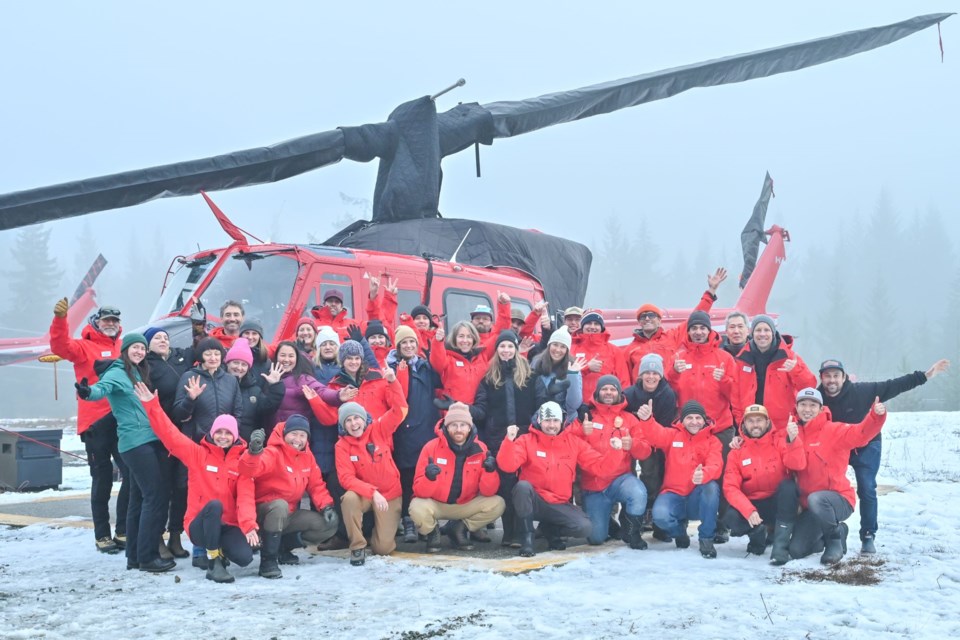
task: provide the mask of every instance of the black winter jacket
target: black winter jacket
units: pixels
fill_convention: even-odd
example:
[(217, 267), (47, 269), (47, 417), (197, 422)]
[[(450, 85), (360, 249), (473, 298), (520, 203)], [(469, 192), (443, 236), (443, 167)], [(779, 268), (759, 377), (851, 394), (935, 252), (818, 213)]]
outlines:
[(624, 395), (627, 401), (627, 410), (633, 414), (643, 405), (653, 399), (653, 416), (655, 421), (663, 427), (669, 427), (677, 419), (678, 411), (676, 394), (665, 378), (661, 378), (659, 385), (652, 393), (644, 390), (640, 380), (624, 390)]
[[(921, 371), (917, 371), (900, 377), (879, 382), (853, 382), (845, 380), (839, 393), (834, 398), (827, 395), (822, 384), (818, 386), (824, 400), (824, 405), (830, 410), (833, 421), (851, 424), (858, 424), (865, 418), (872, 407), (875, 398), (879, 397), (881, 402), (885, 402), (904, 392), (911, 390), (927, 382), (926, 374)], [(882, 438), (879, 434), (871, 442)]]
[(242, 412), (238, 420), (238, 428), (240, 436), (244, 441), (249, 441), (251, 433), (258, 428), (264, 428), (269, 432), (274, 425), (266, 423), (277, 411), (284, 397), (285, 387), (281, 380), (271, 385), (251, 369), (243, 378), (239, 379), (239, 383), (242, 406)]
[[(198, 367), (185, 372), (180, 378), (174, 405), (174, 422), (179, 424), (183, 433), (198, 442), (209, 430), (215, 418), (222, 414), (231, 414), (241, 423), (243, 412), (243, 404), (237, 378), (227, 373), (221, 368), (212, 375)], [(184, 389), (192, 376), (199, 376), (201, 385), (207, 386), (196, 400), (191, 400)]]
[(515, 425), (519, 427), (521, 436), (526, 433), (538, 408), (536, 401), (537, 375), (530, 376), (523, 388), (517, 388), (513, 382), (514, 362), (500, 363), (503, 385), (498, 388), (487, 382), (485, 376), (479, 385), (471, 411), (474, 422), (477, 426), (480, 440), (495, 454), (498, 452), (508, 426)]

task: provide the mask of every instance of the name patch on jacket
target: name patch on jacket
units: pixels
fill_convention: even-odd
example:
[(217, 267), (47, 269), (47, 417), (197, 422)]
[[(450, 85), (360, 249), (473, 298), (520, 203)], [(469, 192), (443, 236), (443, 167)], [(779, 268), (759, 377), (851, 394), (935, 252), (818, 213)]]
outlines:
[(112, 352), (110, 351), (102, 351), (101, 353), (101, 357), (110, 357), (112, 354)]
[(603, 423), (598, 423), (594, 422), (593, 424), (593, 428), (597, 429), (602, 430), (604, 426)]
[(359, 461), (359, 457), (355, 455), (351, 455), (350, 458), (350, 460), (354, 462), (358, 462)]
[(546, 452), (542, 451), (537, 451), (536, 454), (539, 457), (546, 458), (547, 456)]
[(448, 463), (447, 459), (443, 458), (437, 458), (436, 460), (437, 464), (440, 464), (445, 465)]
[(289, 466), (286, 467), (286, 468), (289, 473), (293, 473), (295, 471)]
[(742, 370), (744, 371), (742, 372), (751, 373), (752, 371), (752, 367), (748, 366), (743, 366)]
[(219, 471), (218, 467), (211, 465), (206, 465), (206, 470), (210, 472), (217, 472)]
[(742, 466), (747, 466), (751, 464), (752, 462), (753, 461), (749, 458), (747, 458), (742, 460)]
[(455, 361), (455, 366), (460, 367), (464, 367), (464, 363), (461, 361)]
[(676, 441), (672, 442), (672, 447), (675, 448), (683, 448), (684, 446), (684, 442), (680, 441)]

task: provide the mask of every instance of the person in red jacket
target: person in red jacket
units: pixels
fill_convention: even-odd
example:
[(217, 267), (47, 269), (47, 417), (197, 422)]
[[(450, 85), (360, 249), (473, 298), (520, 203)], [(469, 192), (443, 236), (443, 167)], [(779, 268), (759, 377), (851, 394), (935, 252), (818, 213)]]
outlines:
[(221, 327), (216, 327), (209, 332), (209, 336), (219, 341), (223, 346), (225, 351), (230, 349), (235, 341), (240, 335), (245, 316), (245, 311), (242, 303), (232, 300), (227, 300), (221, 305), (220, 310)]
[(811, 387), (801, 390), (797, 397), (796, 409), (806, 454), (806, 466), (796, 474), (803, 512), (798, 516), (789, 547), (790, 557), (801, 558), (823, 549), (820, 563), (830, 565), (838, 563), (846, 552), (847, 525), (844, 521), (853, 513), (856, 495), (846, 475), (851, 450), (864, 446), (880, 433), (886, 418), (886, 407), (876, 398), (872, 408), (863, 421), (855, 425), (832, 422), (829, 409), (825, 408), (819, 391)]
[(798, 490), (791, 472), (803, 469), (806, 464), (806, 457), (797, 425), (791, 422), (784, 431), (774, 432), (766, 410), (762, 405), (752, 405), (744, 411), (744, 419), (740, 429), (742, 434), (738, 447), (730, 451), (723, 478), (723, 492), (732, 508), (725, 514), (726, 523), (733, 536), (749, 535), (747, 552), (757, 555), (764, 555), (769, 530), (773, 532), (772, 564), (781, 565), (788, 561), (789, 531), (793, 528), (798, 508)]
[[(120, 456), (118, 448), (117, 423), (105, 398), (94, 402), (78, 401), (77, 433), (84, 443), (91, 477), (91, 490), (90, 499), (96, 547), (101, 552), (114, 554), (125, 546), (126, 518), (130, 492), (127, 468)], [(65, 297), (55, 304), (54, 315), (49, 331), (51, 352), (73, 364), (77, 383), (93, 385), (100, 379), (94, 368), (96, 361), (115, 359), (120, 356), (121, 340), (120, 311), (112, 306), (102, 306), (88, 319), (88, 325), (83, 328), (80, 339), (72, 338), (67, 316), (70, 305)], [(121, 483), (116, 506), (116, 536), (111, 536), (109, 505), (112, 491), (114, 462), (121, 472)]]
[(638, 410), (643, 436), (649, 443), (665, 451), (665, 474), (661, 492), (655, 501), (652, 514), (654, 523), (673, 538), (678, 548), (687, 548), (691, 542), (686, 528), (689, 519), (699, 519), (701, 523), (698, 528), (700, 553), (705, 558), (716, 558), (714, 540), (720, 496), (719, 480), (722, 472), (721, 442), (710, 433), (710, 421), (703, 406), (695, 400), (689, 400), (681, 407), (680, 420), (667, 428), (661, 427), (652, 418), (652, 400)]
[(528, 433), (518, 437), (519, 429), (517, 425), (510, 425), (496, 457), (498, 468), (507, 473), (519, 472), (519, 480), (512, 490), (512, 506), (515, 511), (521, 534), (520, 556), (528, 557), (535, 555), (533, 521), (538, 520), (548, 540), (549, 549), (565, 550), (564, 536), (582, 538), (589, 536), (592, 528), (591, 520), (580, 508), (569, 503), (577, 467), (597, 475), (603, 474), (608, 466), (620, 457), (619, 452), (623, 445), (621, 439), (615, 437), (607, 454), (602, 455), (569, 430), (564, 430), (562, 410), (556, 402), (548, 401), (539, 408)]
[[(321, 544), (335, 535), (339, 521), (333, 506), (333, 500), (325, 485), (315, 459), (308, 447), (310, 428), (308, 420), (302, 415), (292, 414), (283, 422), (277, 424), (270, 435), (268, 446), (264, 448), (265, 433), (261, 428), (252, 432), (248, 450), (241, 457), (238, 467), (241, 476), (254, 479), (257, 520), (260, 532), (261, 543), (259, 575), (265, 578), (276, 579), (283, 577), (278, 564), (298, 564), (299, 560), (291, 549), (303, 547), (305, 542)], [(308, 493), (318, 512), (299, 508), (304, 493)]]
[(208, 434), (198, 443), (184, 435), (169, 419), (160, 405), (156, 395), (144, 383), (138, 383), (135, 388), (136, 396), (144, 403), (152, 429), (170, 453), (185, 464), (188, 474), (188, 506), (182, 525), (193, 543), (205, 549), (208, 560), (206, 579), (221, 583), (234, 583), (234, 578), (226, 569), (227, 559), (245, 568), (253, 559), (252, 547), (260, 545), (254, 497), (255, 493), (253, 480), (239, 475), (239, 459), (247, 445), (239, 436), (237, 420), (232, 416), (224, 413), (216, 418)]
[(454, 325), (448, 337), (441, 326), (436, 330), (434, 339), (437, 344), (430, 351), (429, 359), (432, 367), (439, 375), (443, 384), (442, 394), (447, 400), (442, 400), (437, 403), (440, 408), (452, 401), (470, 404), (474, 402), (477, 389), (488, 368), (490, 359), (496, 352), (496, 344), (490, 341), (485, 348), (481, 345), (479, 334), (471, 322), (461, 321)]
[(804, 362), (792, 349), (793, 337), (783, 336), (776, 330), (774, 320), (764, 314), (753, 318), (751, 337), (735, 359), (735, 368), (737, 396), (732, 405), (734, 420), (738, 423), (742, 421), (742, 409), (749, 405), (761, 404), (766, 407), (775, 431), (784, 429), (795, 404), (794, 400), (799, 390), (808, 387), (816, 387), (817, 379)]
[(362, 530), (363, 514), (372, 510), (375, 524), (370, 543), (371, 552), (378, 555), (388, 555), (396, 549), (395, 535), (401, 514), (402, 492), (399, 472), (393, 459), (393, 434), (406, 417), (408, 406), (401, 386), (392, 368), (387, 368), (383, 374), (387, 384), (387, 403), (391, 409), (377, 420), (372, 420), (366, 410), (356, 402), (345, 402), (338, 410), (338, 422), (341, 436), (335, 447), (335, 459), (338, 478), (345, 492), (341, 499), (341, 507), (351, 550), (351, 566), (364, 565), (367, 542)]
[(485, 305), (478, 305), (470, 314), (471, 321), (480, 336), (480, 346), (487, 348), (491, 342), (496, 342), (499, 335), (504, 331), (510, 329), (511, 319), (511, 300), (508, 294), (498, 291), (497, 298), (496, 321), (489, 306)]
[(623, 386), (629, 384), (630, 377), (621, 349), (611, 342), (610, 335), (606, 330), (603, 316), (598, 311), (589, 311), (582, 317), (580, 330), (573, 336), (570, 352), (574, 359), (584, 358), (588, 364), (581, 370), (582, 380), (582, 394), (584, 398), (591, 398), (596, 388), (597, 382), (602, 375), (615, 375)]
[[(639, 326), (634, 332), (634, 340), (622, 348), (630, 378), (629, 383), (635, 382), (638, 374), (638, 367), (643, 356), (649, 353), (658, 353), (666, 363), (672, 362), (674, 352), (685, 334), (685, 324), (683, 323), (665, 332), (660, 326), (665, 312), (659, 307), (650, 303), (645, 303), (637, 309), (636, 316)], [(717, 289), (727, 276), (726, 269), (718, 268), (714, 274), (707, 277), (708, 287), (694, 310), (709, 312), (717, 298)]]
[(652, 449), (639, 432), (639, 423), (636, 417), (626, 409), (627, 402), (623, 395), (619, 380), (615, 376), (607, 375), (600, 378), (593, 399), (588, 402), (584, 419), (575, 421), (570, 428), (571, 432), (581, 437), (597, 452), (605, 454), (614, 449), (614, 443), (619, 440), (621, 446), (612, 453), (613, 461), (598, 474), (585, 469), (581, 475), (584, 509), (592, 524), (592, 530), (587, 539), (591, 545), (603, 544), (608, 536), (611, 509), (616, 502), (625, 504), (621, 514), (621, 538), (633, 549), (647, 549), (647, 544), (642, 538), (643, 520), (647, 503), (647, 491), (634, 472), (634, 459), (642, 460), (651, 455)]
[(459, 402), (451, 405), (438, 429), (439, 436), (425, 445), (418, 460), (413, 488), (415, 497), (411, 501), (409, 512), (420, 533), (426, 537), (426, 551), (431, 554), (440, 550), (438, 520), (446, 519), (451, 521), (447, 534), (456, 549), (472, 551), (473, 545), (468, 541), (466, 531), (476, 532), (500, 517), (505, 508), (505, 501), (497, 493), (499, 483), (495, 457), (477, 437), (468, 405)]
[(340, 289), (330, 288), (323, 295), (322, 305), (314, 306), (311, 310), (311, 314), (316, 321), (316, 326), (329, 326), (336, 332), (342, 341), (348, 339), (348, 329), (352, 321), (344, 304), (346, 296)]

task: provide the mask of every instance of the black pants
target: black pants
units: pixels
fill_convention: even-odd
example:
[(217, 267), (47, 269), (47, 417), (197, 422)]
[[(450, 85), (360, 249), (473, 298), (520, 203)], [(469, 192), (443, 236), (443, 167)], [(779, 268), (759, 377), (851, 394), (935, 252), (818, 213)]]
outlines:
[[(727, 459), (730, 449), (730, 443), (736, 432), (733, 426), (713, 434), (720, 441), (722, 446), (721, 452), (723, 464), (721, 478), (721, 485), (723, 474), (725, 472)], [(726, 515), (731, 511), (736, 511), (730, 509), (728, 501), (721, 490), (718, 514), (718, 522), (722, 523), (729, 528), (726, 524)]]
[(168, 532), (182, 532), (184, 528), (184, 522), (187, 506), (187, 469), (177, 458), (170, 456), (167, 463), (168, 467), (167, 474), (170, 479), (169, 486), (169, 517), (167, 527)]
[(518, 476), (516, 472), (510, 473), (503, 472), (498, 469), (498, 473), (500, 477), (500, 482), (498, 493), (504, 500), (506, 506), (501, 518), (503, 526), (503, 539), (508, 541), (514, 539), (516, 532), (516, 520), (515, 511), (513, 507), (513, 491), (518, 482)]
[[(796, 519), (797, 510), (799, 499), (796, 482), (792, 477), (782, 481), (773, 495), (763, 499), (751, 501), (765, 524), (772, 525), (778, 521), (786, 523), (793, 523)], [(751, 528), (745, 517), (735, 509), (730, 508), (724, 516), (724, 523), (734, 537), (747, 535)]]
[(247, 566), (252, 562), (253, 556), (252, 549), (239, 527), (222, 523), (223, 504), (217, 499), (208, 502), (190, 524), (189, 531), (189, 536), (192, 543), (206, 549), (220, 549), (229, 560), (241, 566)]
[(839, 537), (843, 531), (839, 525), (853, 514), (853, 507), (842, 495), (834, 491), (818, 491), (808, 495), (808, 508), (800, 514), (797, 518), (789, 549), (792, 558), (801, 558), (824, 549), (824, 540)]
[[(345, 540), (347, 537), (341, 506), (341, 501), (345, 491), (340, 483), (335, 469), (322, 474), (323, 479), (331, 496), (334, 501), (334, 509), (336, 510), (339, 520), (337, 534)], [(318, 511), (316, 505), (313, 505), (311, 499), (311, 510)]]
[(166, 461), (169, 454), (157, 440), (136, 447), (121, 454), (129, 469), (132, 481), (126, 527), (127, 531), (126, 557), (130, 562), (148, 563), (160, 557), (158, 551), (166, 519), (169, 493)]
[(402, 500), (401, 517), (409, 517), (409, 506), (410, 502), (413, 497), (413, 484), (416, 468), (402, 468), (397, 470), (399, 471), (402, 491)]
[(659, 449), (654, 449), (651, 454), (645, 459), (638, 462), (640, 473), (640, 479), (647, 490), (647, 510), (651, 509), (656, 498), (659, 494), (663, 483), (665, 467), (665, 456), (663, 451)]
[(592, 525), (588, 516), (578, 507), (569, 503), (554, 504), (546, 502), (528, 481), (518, 481), (512, 490), (513, 506), (517, 518), (531, 518), (542, 523), (553, 527), (558, 535), (577, 538), (585, 538), (591, 533)]
[(111, 537), (109, 506), (113, 483), (113, 463), (116, 462), (121, 474), (121, 483), (116, 506), (116, 534), (123, 535), (126, 530), (126, 523), (130, 491), (130, 483), (127, 467), (118, 450), (117, 424), (111, 412), (93, 423), (81, 436), (86, 451), (91, 480), (91, 510), (96, 539)]

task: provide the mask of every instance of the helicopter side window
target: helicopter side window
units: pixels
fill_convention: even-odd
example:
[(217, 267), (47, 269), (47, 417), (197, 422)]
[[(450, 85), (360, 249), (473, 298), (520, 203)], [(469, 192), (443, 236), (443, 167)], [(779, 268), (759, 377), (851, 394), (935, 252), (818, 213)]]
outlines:
[(399, 323), (399, 313), (405, 313), (409, 314), (413, 308), (421, 303), (421, 292), (416, 290), (398, 289), (398, 317), (393, 319), (396, 327)]
[(470, 313), (479, 305), (484, 305), (492, 307), (490, 298), (486, 295), (480, 292), (458, 289), (448, 289), (444, 292), (443, 301), (444, 311), (446, 324), (450, 326), (462, 320), (470, 321)]
[[(330, 289), (335, 289), (341, 291), (344, 295), (343, 305), (347, 312), (347, 317), (355, 318), (352, 288), (352, 282), (349, 276), (333, 273), (323, 273), (321, 285), (321, 300), (318, 304), (322, 304), (323, 298)], [(312, 304), (308, 309), (313, 307)]]

